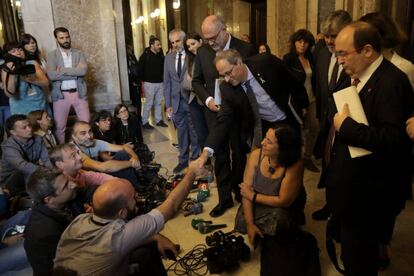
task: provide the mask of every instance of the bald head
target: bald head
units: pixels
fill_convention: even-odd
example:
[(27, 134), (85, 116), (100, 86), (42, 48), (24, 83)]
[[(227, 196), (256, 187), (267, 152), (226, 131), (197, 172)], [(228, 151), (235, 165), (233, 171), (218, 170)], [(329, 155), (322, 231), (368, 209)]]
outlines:
[(230, 35), (226, 30), (225, 22), (219, 17), (215, 15), (210, 15), (205, 18), (201, 26), (202, 33), (204, 37), (212, 48), (216, 51), (222, 50), (225, 46), (228, 40)]
[(94, 214), (100, 217), (105, 218), (111, 219), (119, 217), (119, 212), (124, 208), (128, 209), (129, 203), (134, 202), (135, 191), (132, 185), (127, 180), (121, 179), (116, 178), (105, 182), (98, 187), (95, 192), (93, 196), (93, 204)]

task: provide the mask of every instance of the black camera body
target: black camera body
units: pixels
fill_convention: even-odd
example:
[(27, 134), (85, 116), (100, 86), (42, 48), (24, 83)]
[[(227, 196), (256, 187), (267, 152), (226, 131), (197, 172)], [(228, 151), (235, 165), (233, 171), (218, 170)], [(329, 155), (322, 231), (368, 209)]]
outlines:
[[(24, 60), (21, 59), (15, 56), (9, 54), (5, 54), (4, 57), (4, 63), (2, 66), (2, 68), (6, 73), (14, 75), (26, 75), (35, 74), (36, 70), (35, 71), (35, 66), (32, 64), (25, 64)], [(7, 65), (7, 63), (9, 63), (12, 62), (14, 66), (10, 66), (14, 69), (10, 69)]]
[(212, 247), (205, 249), (203, 253), (207, 260), (207, 266), (211, 274), (219, 274), (225, 271), (229, 271), (239, 266), (239, 261), (246, 261), (250, 260), (250, 251), (249, 247), (245, 244), (244, 239), (241, 235), (237, 236), (231, 232), (226, 234), (221, 231), (217, 231), (211, 235), (206, 237), (206, 243)]
[(142, 164), (146, 165), (151, 163), (153, 160), (155, 156), (155, 152), (154, 151), (150, 151), (147, 145), (142, 143), (135, 143), (133, 148), (135, 152), (138, 156), (141, 163)]

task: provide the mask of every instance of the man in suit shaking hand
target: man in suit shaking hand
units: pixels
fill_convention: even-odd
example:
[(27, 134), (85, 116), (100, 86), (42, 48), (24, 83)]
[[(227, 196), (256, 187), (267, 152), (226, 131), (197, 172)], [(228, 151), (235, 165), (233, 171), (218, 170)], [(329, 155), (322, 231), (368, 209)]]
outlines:
[[(213, 61), (218, 51), (230, 49), (235, 49), (244, 57), (252, 56), (255, 52), (253, 46), (232, 36), (226, 29), (224, 21), (215, 15), (209, 15), (203, 22), (201, 28), (203, 36), (208, 43), (198, 49), (195, 61), (192, 85), (196, 95), (205, 105), (203, 110), (209, 134), (215, 131), (213, 127), (219, 107), (215, 98), (215, 90), (219, 88), (219, 75), (214, 65)], [(216, 180), (219, 193), (219, 204), (209, 213), (214, 217), (220, 216), (229, 208), (233, 206), (233, 201), (231, 192), (225, 192), (232, 189), (226, 189), (237, 184), (240, 180), (232, 174), (232, 169), (240, 170), (234, 162), (231, 166), (229, 146), (235, 144), (231, 142), (229, 137), (226, 137), (225, 141), (216, 152), (215, 169)], [(234, 190), (236, 195), (236, 199), (241, 200), (239, 189)], [(237, 160), (236, 156), (232, 156), (232, 160)], [(232, 153), (237, 152), (233, 148)]]
[[(378, 265), (378, 245), (385, 226), (397, 216), (404, 204), (405, 198), (405, 186), (409, 180), (409, 166), (410, 142), (405, 132), (405, 122), (413, 109), (413, 95), (410, 83), (406, 75), (381, 55), (381, 38), (375, 28), (364, 22), (357, 22), (349, 25), (340, 31), (336, 39), (335, 51), (338, 61), (349, 76), (356, 88), (369, 125), (359, 123), (351, 118), (348, 106), (339, 107), (333, 118), (333, 125), (336, 132), (330, 152), (327, 168), (327, 202), (334, 216), (340, 224), (340, 235), (342, 250), (342, 259), (345, 267), (346, 275), (377, 275)], [(348, 146), (354, 146), (369, 150), (371, 154), (359, 157), (351, 158)], [(329, 110), (336, 110), (336, 106), (330, 106)]]
[[(186, 34), (185, 32), (179, 29), (175, 29), (169, 32), (169, 37), (172, 47), (172, 51), (165, 57), (164, 64), (164, 76), (163, 80), (164, 84), (164, 93), (167, 116), (171, 117), (177, 129), (177, 134), (179, 149), (179, 164), (174, 168), (173, 172), (178, 173), (188, 166), (189, 158), (193, 160), (197, 158), (200, 150), (197, 139), (197, 136), (194, 129), (189, 112), (188, 98), (186, 98), (182, 92), (181, 84), (184, 79), (186, 55), (183, 45)], [(190, 152), (190, 143), (191, 145), (191, 155)]]

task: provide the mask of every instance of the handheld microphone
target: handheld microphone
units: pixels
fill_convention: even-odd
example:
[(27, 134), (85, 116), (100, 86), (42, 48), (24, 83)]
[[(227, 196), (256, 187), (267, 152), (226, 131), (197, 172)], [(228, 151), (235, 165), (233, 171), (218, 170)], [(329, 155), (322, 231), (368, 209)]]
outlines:
[(194, 220), (193, 218), (191, 224), (194, 229), (197, 230), (198, 230), (198, 224), (202, 222), (212, 224), (212, 221), (206, 221), (203, 219), (199, 218), (195, 218)]
[(202, 222), (201, 222), (197, 225), (199, 233), (205, 234), (213, 231), (219, 229), (227, 227), (227, 225), (225, 224), (221, 224), (213, 225), (208, 223)]
[(200, 214), (203, 210), (203, 205), (200, 203), (195, 203), (188, 209), (190, 210), (185, 211), (184, 214), (185, 217), (190, 215), (193, 214)]

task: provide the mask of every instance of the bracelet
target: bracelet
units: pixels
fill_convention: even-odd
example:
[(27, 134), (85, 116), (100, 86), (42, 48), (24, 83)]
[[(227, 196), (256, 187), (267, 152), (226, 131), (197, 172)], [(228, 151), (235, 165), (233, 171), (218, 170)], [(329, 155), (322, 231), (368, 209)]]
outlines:
[(258, 194), (255, 190), (254, 195), (252, 199), (252, 202), (255, 203), (256, 202), (257, 194)]

